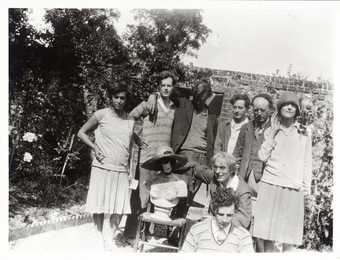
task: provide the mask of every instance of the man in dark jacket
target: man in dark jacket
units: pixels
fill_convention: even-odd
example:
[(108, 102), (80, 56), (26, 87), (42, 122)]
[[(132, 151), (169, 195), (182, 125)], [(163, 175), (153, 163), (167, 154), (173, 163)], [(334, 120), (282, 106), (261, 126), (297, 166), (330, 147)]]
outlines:
[[(264, 140), (264, 132), (270, 125), (270, 117), (274, 109), (272, 99), (270, 95), (264, 93), (256, 95), (252, 100), (253, 112), (253, 120), (242, 126), (238, 138), (233, 154), (240, 161), (239, 174), (240, 178), (245, 180), (245, 181), (249, 186), (252, 192), (253, 197), (257, 196), (258, 185), (263, 173), (264, 164), (258, 157), (258, 152)], [(263, 240), (255, 238), (256, 252), (264, 252), (264, 247)]]
[(241, 127), (249, 121), (247, 116), (248, 114), (248, 110), (250, 105), (250, 101), (249, 97), (245, 94), (236, 94), (231, 98), (230, 102), (232, 106), (232, 110), (233, 118), (230, 120), (223, 120), (219, 123), (218, 127), (216, 140), (214, 149), (216, 153), (221, 151), (226, 152), (232, 155), (234, 150)]
[[(197, 165), (209, 165), (210, 160), (214, 152), (214, 145), (218, 123), (217, 119), (219, 109), (217, 99), (212, 91), (211, 85), (209, 79), (204, 79), (199, 82), (197, 86), (193, 91), (193, 100), (186, 98), (179, 98), (179, 105), (175, 110), (171, 139), (171, 146), (176, 153), (181, 154), (187, 157), (190, 166)], [(195, 197), (195, 201), (199, 203), (203, 206), (207, 203), (207, 197), (206, 190), (200, 189), (201, 183), (199, 180), (194, 177), (193, 167), (182, 169), (182, 173), (183, 180), (189, 185), (189, 193), (188, 200), (186, 204), (181, 203), (177, 209), (176, 215), (179, 217), (185, 216), (189, 207), (192, 203), (194, 198)], [(199, 196), (194, 197), (198, 190)]]
[(240, 160), (239, 176), (245, 180), (251, 188), (254, 196), (257, 196), (258, 183), (262, 177), (263, 169), (263, 162), (258, 157), (258, 153), (264, 138), (264, 132), (270, 125), (270, 117), (273, 110), (273, 102), (271, 97), (267, 94), (258, 94), (252, 99), (253, 113), (254, 119), (246, 124), (242, 126), (233, 153), (234, 157)]

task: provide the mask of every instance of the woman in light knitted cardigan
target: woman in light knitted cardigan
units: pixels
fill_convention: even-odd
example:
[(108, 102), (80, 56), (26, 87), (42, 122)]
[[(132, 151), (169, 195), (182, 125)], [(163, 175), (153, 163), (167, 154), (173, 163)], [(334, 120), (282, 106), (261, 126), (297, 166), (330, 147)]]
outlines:
[(283, 251), (289, 250), (294, 245), (302, 245), (304, 212), (304, 197), (310, 194), (310, 189), (312, 173), (312, 162), (311, 137), (308, 131), (297, 122), (297, 118), (300, 112), (298, 100), (297, 96), (289, 93), (282, 96), (277, 105), (277, 114), (274, 114), (272, 118), (271, 127), (266, 130), (264, 134), (265, 139), (258, 153), (260, 159), (265, 162), (263, 176), (259, 184), (258, 198), (254, 210), (254, 227), (253, 236), (265, 241), (263, 251), (274, 251), (274, 241), (283, 243)]

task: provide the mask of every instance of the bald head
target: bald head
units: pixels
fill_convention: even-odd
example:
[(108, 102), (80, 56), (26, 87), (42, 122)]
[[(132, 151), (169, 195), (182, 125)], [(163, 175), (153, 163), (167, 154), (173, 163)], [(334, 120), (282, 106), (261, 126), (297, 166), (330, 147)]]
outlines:
[(271, 113), (271, 105), (269, 101), (265, 98), (260, 96), (256, 97), (255, 97), (253, 101), (253, 107), (254, 119), (257, 123), (262, 124), (267, 121)]

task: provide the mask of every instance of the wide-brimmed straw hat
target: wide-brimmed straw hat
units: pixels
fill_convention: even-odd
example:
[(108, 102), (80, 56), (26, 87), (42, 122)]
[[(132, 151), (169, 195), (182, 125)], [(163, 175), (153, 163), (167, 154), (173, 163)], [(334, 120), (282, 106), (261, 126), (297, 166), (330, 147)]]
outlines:
[(142, 164), (141, 167), (149, 170), (160, 171), (162, 170), (162, 162), (165, 160), (170, 160), (173, 168), (172, 170), (174, 170), (183, 167), (187, 162), (187, 158), (183, 156), (175, 154), (172, 149), (171, 147), (165, 146), (161, 146), (159, 147), (158, 147), (154, 156), (153, 157)]

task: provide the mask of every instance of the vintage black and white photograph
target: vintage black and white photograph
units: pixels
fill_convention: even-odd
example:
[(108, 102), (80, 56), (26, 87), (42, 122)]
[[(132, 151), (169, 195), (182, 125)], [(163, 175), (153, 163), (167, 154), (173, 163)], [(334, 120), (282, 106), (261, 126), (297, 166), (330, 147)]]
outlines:
[(158, 252), (239, 253), (334, 252), (333, 237), (333, 100), (335, 81), (336, 17), (340, 15), (340, 3), (253, 1), (181, 8), (120, 8), (118, 4), (103, 8), (53, 8), (8, 8), (8, 247), (9, 252), (89, 252), (124, 253)]

